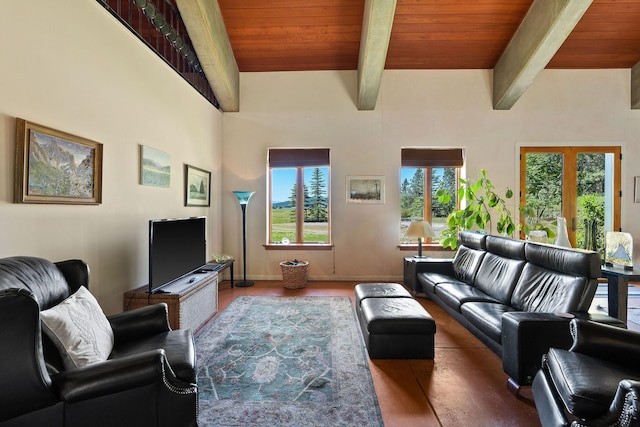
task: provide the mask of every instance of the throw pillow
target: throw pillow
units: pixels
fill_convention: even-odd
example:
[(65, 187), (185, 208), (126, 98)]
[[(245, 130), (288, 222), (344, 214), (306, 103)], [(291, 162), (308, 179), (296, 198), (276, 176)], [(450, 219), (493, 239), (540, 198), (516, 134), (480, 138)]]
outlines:
[(111, 352), (114, 344), (114, 338), (111, 326), (95, 298), (85, 287), (81, 286), (78, 291), (57, 305), (41, 312), (41, 320), (44, 332), (54, 343), (62, 356), (65, 369), (71, 369), (106, 360)]

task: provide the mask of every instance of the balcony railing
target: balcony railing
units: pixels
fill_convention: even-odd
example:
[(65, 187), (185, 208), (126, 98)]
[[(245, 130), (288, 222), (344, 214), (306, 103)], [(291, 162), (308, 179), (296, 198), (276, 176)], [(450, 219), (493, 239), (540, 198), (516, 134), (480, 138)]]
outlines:
[(189, 83), (203, 96), (218, 109), (219, 104), (206, 77), (187, 33), (185, 25), (173, 0), (96, 0), (103, 6)]

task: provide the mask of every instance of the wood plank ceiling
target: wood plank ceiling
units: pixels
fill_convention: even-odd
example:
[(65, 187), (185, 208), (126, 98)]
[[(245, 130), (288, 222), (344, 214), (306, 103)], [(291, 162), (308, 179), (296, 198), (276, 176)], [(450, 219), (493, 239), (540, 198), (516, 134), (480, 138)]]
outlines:
[[(241, 72), (335, 70), (356, 70), (365, 0), (218, 0), (232, 48)], [(385, 69), (489, 69), (493, 68), (534, 0), (397, 0), (396, 10)], [(640, 0), (594, 0), (575, 29), (546, 68), (583, 69), (630, 68), (640, 60)]]
[[(367, 4), (377, 0), (217, 0), (238, 70), (244, 72), (334, 70), (357, 70), (364, 13)], [(396, 0), (395, 12), (384, 69), (493, 69), (534, 2), (533, 0)], [(631, 68), (640, 61), (640, 0), (567, 0), (567, 3), (585, 3), (587, 10), (545, 67), (558, 69), (596, 69)], [(558, 0), (535, 0), (554, 7)]]

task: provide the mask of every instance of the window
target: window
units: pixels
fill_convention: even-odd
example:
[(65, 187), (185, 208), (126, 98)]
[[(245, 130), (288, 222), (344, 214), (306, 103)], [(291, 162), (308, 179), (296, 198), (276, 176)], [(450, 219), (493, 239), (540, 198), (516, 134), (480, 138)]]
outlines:
[(269, 171), (269, 189), (270, 199), (268, 244), (280, 244), (285, 243), (310, 245), (315, 244), (328, 246), (331, 242), (330, 234), (329, 155), (329, 149), (270, 149), (268, 157)]
[(447, 204), (442, 204), (434, 196), (435, 191), (443, 187), (455, 196), (458, 185), (459, 171), (463, 164), (463, 154), (462, 149), (411, 149), (407, 148), (402, 150), (400, 189), (401, 195), (401, 214), (400, 243), (415, 243), (415, 239), (406, 239), (404, 235), (411, 221), (427, 221), (431, 224), (436, 237), (432, 238), (430, 242), (438, 242), (441, 230), (445, 227), (447, 217), (456, 207), (456, 196)]
[(550, 224), (553, 228), (558, 217), (563, 217), (567, 220), (569, 240), (574, 247), (585, 248), (588, 240), (594, 236), (585, 233), (589, 228), (588, 223), (596, 223), (595, 247), (601, 251), (604, 246), (604, 231), (620, 231), (620, 217), (621, 197), (620, 192), (621, 178), (620, 163), (621, 151), (619, 146), (585, 146), (583, 147), (520, 147), (520, 204), (526, 207), (526, 217), (521, 216), (521, 224), (524, 220), (530, 228)]

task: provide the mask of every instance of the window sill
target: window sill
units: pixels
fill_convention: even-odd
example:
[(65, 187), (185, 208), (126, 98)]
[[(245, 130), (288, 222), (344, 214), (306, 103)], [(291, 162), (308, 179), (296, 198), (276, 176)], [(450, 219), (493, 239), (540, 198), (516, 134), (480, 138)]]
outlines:
[[(425, 252), (448, 251), (454, 252), (449, 248), (444, 248), (438, 243), (433, 243), (429, 244), (422, 244), (422, 251)], [(399, 250), (404, 251), (414, 251), (414, 252), (418, 251), (418, 244), (399, 244), (398, 246)]]
[(300, 244), (289, 244), (273, 243), (268, 244), (264, 244), (263, 247), (267, 250), (333, 250), (333, 244), (310, 243)]

